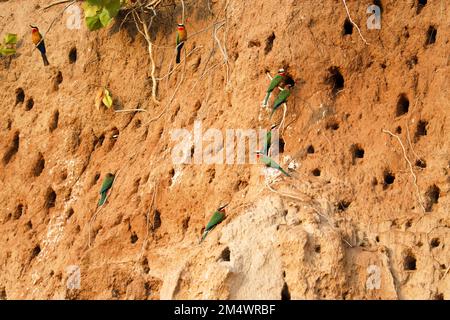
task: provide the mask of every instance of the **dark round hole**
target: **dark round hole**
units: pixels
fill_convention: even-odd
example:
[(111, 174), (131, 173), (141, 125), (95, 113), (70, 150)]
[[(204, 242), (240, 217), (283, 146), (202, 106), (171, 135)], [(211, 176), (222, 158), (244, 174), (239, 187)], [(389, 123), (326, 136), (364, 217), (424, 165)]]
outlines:
[(73, 64), (74, 63), (76, 62), (77, 58), (77, 51), (76, 47), (74, 47), (70, 50), (69, 55), (69, 63)]
[(25, 99), (25, 94), (23, 89), (22, 88), (18, 88), (17, 90), (16, 88), (16, 105), (20, 103), (23, 103)]
[(416, 258), (411, 254), (409, 254), (405, 257), (404, 262), (404, 270), (406, 270), (411, 271), (416, 270)]
[(344, 23), (343, 30), (343, 35), (351, 35), (353, 32), (353, 25), (348, 18), (347, 18)]
[(321, 170), (317, 168), (313, 170), (312, 173), (314, 176), (320, 176), (321, 174)]
[(396, 116), (400, 116), (405, 114), (408, 113), (410, 104), (409, 100), (405, 94), (401, 94), (398, 99), (396, 111)]
[(315, 153), (315, 149), (314, 149), (313, 145), (309, 145), (307, 148), (307, 153), (309, 154), (313, 154)]
[(426, 37), (426, 45), (430, 45), (435, 43), (436, 42), (437, 30), (434, 26), (430, 26), (427, 32)]
[(26, 103), (25, 108), (26, 111), (28, 111), (32, 109), (34, 105), (34, 101), (33, 98), (29, 98)]
[(385, 171), (384, 174), (384, 181), (385, 185), (390, 185), (394, 183), (395, 177), (391, 172), (387, 171)]

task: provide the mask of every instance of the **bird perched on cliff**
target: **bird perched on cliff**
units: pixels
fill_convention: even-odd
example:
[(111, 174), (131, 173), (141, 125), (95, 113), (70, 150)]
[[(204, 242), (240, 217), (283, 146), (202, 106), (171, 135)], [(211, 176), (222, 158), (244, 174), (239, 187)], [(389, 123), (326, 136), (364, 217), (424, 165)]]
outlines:
[(272, 131), (278, 126), (277, 124), (273, 124), (270, 129), (266, 134), (265, 139), (263, 143), (263, 148), (262, 152), (263, 154), (268, 156), (269, 150), (271, 148), (272, 142)]
[(106, 200), (107, 194), (109, 190), (112, 186), (115, 178), (114, 174), (110, 173), (107, 173), (104, 179), (99, 193), (100, 193), (101, 197), (98, 203), (98, 206), (102, 206), (105, 202)]
[(177, 36), (176, 40), (177, 50), (176, 62), (177, 64), (180, 63), (181, 59), (181, 51), (184, 45), (184, 43), (187, 39), (187, 32), (185, 27), (184, 24), (178, 24), (177, 29)]
[(203, 233), (200, 243), (204, 240), (209, 232), (218, 224), (222, 222), (225, 218), (225, 207), (229, 206), (227, 204), (220, 206), (213, 214), (208, 223)]
[(30, 25), (30, 26), (32, 29), (32, 41), (37, 48), (40, 52), (44, 63), (44, 66), (48, 66), (49, 64), (49, 62), (46, 55), (46, 50), (44, 41), (42, 36), (39, 31), (38, 27)]
[(266, 96), (264, 100), (264, 106), (267, 106), (268, 101), (273, 90), (283, 82), (285, 81), (286, 77), (286, 73), (284, 69), (279, 69), (277, 75), (273, 78), (272, 79), (267, 90), (267, 92)]
[(265, 155), (260, 151), (257, 151), (256, 154), (257, 154), (257, 158), (261, 160), (267, 167), (270, 167), (278, 170), (288, 177), (291, 177), (291, 175), (284, 170), (281, 166), (272, 159), (269, 157)]
[(274, 103), (270, 117), (271, 118), (275, 112), (287, 99), (290, 95), (291, 94), (290, 89), (292, 86), (292, 84), (286, 84), (284, 88), (278, 95)]

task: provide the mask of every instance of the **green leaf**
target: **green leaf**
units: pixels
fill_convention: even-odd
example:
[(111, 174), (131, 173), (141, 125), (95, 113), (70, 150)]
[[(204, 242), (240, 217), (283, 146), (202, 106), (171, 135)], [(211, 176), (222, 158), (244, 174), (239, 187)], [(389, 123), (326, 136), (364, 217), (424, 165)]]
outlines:
[(85, 1), (82, 5), (84, 11), (85, 17), (92, 17), (96, 16), (101, 9), (103, 7), (95, 5), (91, 5), (86, 2)]
[(16, 49), (8, 48), (0, 48), (0, 55), (2, 55), (7, 56), (16, 54)]
[(120, 0), (109, 0), (109, 1), (106, 5), (105, 3), (105, 7), (108, 12), (110, 17), (112, 18), (116, 17), (122, 5)]
[(102, 28), (103, 26), (98, 16), (93, 16), (95, 17), (86, 17), (85, 19), (87, 26), (90, 31), (93, 31)]
[(110, 95), (109, 91), (106, 88), (104, 91), (104, 96), (102, 100), (103, 104), (108, 108), (112, 108), (111, 107), (113, 103), (113, 100), (111, 96)]
[(4, 43), (8, 45), (9, 44), (16, 44), (17, 42), (17, 36), (18, 35), (9, 33), (5, 35), (4, 39)]
[(107, 9), (105, 8), (103, 8), (103, 9), (99, 16), (99, 19), (102, 25), (105, 27), (111, 22), (112, 18), (109, 13)]

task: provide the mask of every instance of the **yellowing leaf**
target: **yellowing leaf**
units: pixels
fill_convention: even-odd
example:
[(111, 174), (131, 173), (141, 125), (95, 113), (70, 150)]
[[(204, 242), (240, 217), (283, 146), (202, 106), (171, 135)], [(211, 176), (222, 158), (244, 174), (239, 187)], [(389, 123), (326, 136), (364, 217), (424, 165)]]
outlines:
[(110, 95), (109, 91), (106, 89), (104, 89), (104, 96), (102, 100), (103, 104), (108, 108), (112, 108), (111, 107), (113, 103), (113, 100), (111, 96)]
[(4, 42), (6, 45), (15, 44), (17, 43), (17, 36), (18, 35), (9, 33), (7, 34), (6, 34), (4, 38)]
[(9, 55), (14, 55), (16, 53), (16, 49), (10, 48), (0, 48), (0, 55), (8, 56)]

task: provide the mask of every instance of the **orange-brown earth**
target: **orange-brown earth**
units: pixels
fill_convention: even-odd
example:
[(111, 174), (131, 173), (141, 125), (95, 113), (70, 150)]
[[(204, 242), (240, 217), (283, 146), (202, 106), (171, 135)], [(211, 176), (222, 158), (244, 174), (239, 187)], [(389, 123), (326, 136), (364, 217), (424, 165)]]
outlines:
[[(186, 28), (191, 36), (186, 44), (187, 61), (166, 77), (173, 66), (175, 27), (182, 14), (180, 1), (164, 1), (150, 29), (157, 84), (158, 105), (151, 100), (152, 80), (147, 43), (136, 28), (134, 20), (124, 12), (106, 29), (90, 33), (82, 23), (81, 29), (69, 29), (66, 22), (74, 10), (57, 17), (65, 5), (43, 9), (50, 1), (34, 0), (0, 0), (0, 35), (10, 32), (19, 34), (18, 55), (0, 60), (0, 299), (450, 299), (449, 132), (449, 77), (450, 73), (449, 2), (434, 0), (421, 7), (417, 1), (375, 0), (382, 8), (381, 30), (367, 30), (367, 8), (373, 0), (347, 1), (349, 12), (368, 44), (363, 41), (355, 27), (350, 27), (343, 1), (261, 1), (218, 0), (185, 1)], [(260, 165), (174, 165), (170, 154), (177, 142), (170, 138), (173, 128), (193, 129), (195, 120), (201, 120), (204, 129), (255, 129), (271, 127), (267, 111), (260, 107), (268, 84), (267, 71), (273, 75), (279, 67), (285, 67), (297, 83), (287, 105), (281, 165), (296, 164), (292, 177), (266, 182)], [(44, 67), (40, 56), (31, 43), (29, 24), (37, 24), (43, 32), (57, 18), (45, 38), (50, 66)], [(212, 212), (223, 202), (230, 202), (226, 219), (199, 245), (198, 240)], [(102, 178), (110, 171), (117, 176), (106, 205), (96, 212)], [(96, 110), (93, 100), (100, 86), (107, 86), (114, 99), (114, 108)], [(71, 282), (73, 270), (79, 268), (81, 278), (79, 288)], [(145, 112), (115, 112), (142, 108)], [(283, 111), (278, 111), (273, 120), (280, 121)]]

